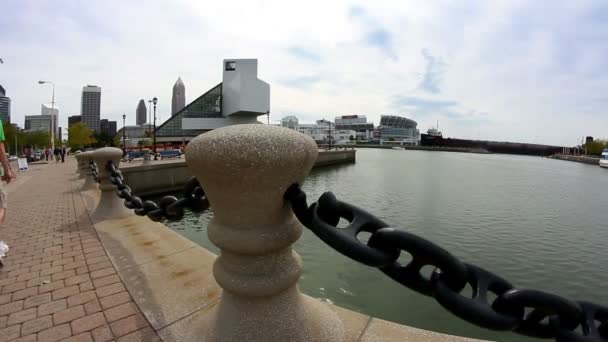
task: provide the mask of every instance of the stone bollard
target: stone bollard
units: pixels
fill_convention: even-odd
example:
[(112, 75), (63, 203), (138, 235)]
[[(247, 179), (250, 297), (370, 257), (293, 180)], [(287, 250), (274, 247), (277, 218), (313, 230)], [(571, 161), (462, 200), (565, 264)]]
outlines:
[(92, 175), (90, 166), (90, 162), (93, 158), (94, 151), (90, 151), (88, 152), (84, 152), (80, 154), (82, 162), (83, 162), (81, 171), (84, 175), (85, 180), (81, 188), (81, 191), (85, 191), (97, 189), (97, 185)]
[(130, 210), (125, 207), (122, 199), (117, 196), (115, 192), (115, 185), (112, 184), (110, 180), (110, 174), (105, 167), (110, 160), (118, 167), (123, 154), (122, 149), (111, 147), (106, 147), (94, 151), (93, 156), (98, 168), (98, 176), (100, 180), (99, 188), (101, 191), (101, 196), (98, 204), (91, 216), (94, 221), (109, 219), (115, 219), (125, 217), (133, 214)]
[(79, 179), (83, 178), (81, 172), (81, 159), (80, 154), (75, 154), (77, 155), (74, 155), (76, 162), (76, 173), (77, 173), (79, 177), (78, 177)]
[(302, 272), (302, 261), (291, 245), (300, 237), (303, 228), (282, 197), (286, 189), (295, 182), (301, 183), (310, 171), (317, 156), (317, 146), (311, 138), (287, 128), (251, 124), (225, 127), (198, 136), (189, 143), (186, 150), (187, 163), (204, 188), (214, 212), (214, 217), (208, 227), (208, 235), (211, 241), (222, 250), (214, 265), (213, 272), (217, 282), (224, 290), (219, 302), (199, 329), (203, 341), (344, 341), (344, 324), (327, 304), (300, 293), (296, 284)]
[(144, 151), (143, 164), (149, 164), (151, 160), (151, 156), (150, 154), (151, 150), (147, 148), (142, 149), (143, 153)]
[(77, 171), (79, 175), (78, 179), (82, 179), (87, 178), (90, 170), (89, 160), (87, 160), (85, 152), (74, 155), (77, 161)]

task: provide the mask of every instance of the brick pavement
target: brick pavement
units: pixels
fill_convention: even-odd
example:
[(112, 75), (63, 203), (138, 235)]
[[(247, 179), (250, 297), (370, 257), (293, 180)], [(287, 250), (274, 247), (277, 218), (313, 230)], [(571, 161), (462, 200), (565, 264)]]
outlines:
[(9, 341), (21, 342), (84, 341), (104, 342), (151, 341), (160, 340), (130, 296), (102, 246), (84, 205), (84, 200), (78, 189), (82, 181), (75, 180), (75, 161), (69, 157), (65, 164), (34, 165), (27, 175), (31, 177), (9, 193), (9, 207), (5, 224), (0, 227), (0, 239), (6, 241), (10, 248), (4, 267), (0, 269), (0, 342)]

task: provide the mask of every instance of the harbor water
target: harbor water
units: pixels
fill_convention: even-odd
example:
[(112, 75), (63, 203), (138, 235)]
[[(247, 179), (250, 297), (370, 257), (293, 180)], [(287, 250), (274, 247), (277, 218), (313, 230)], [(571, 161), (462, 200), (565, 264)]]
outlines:
[[(426, 238), (438, 244), (466, 262), (476, 264), (501, 275), (519, 288), (533, 288), (552, 292), (572, 299), (593, 301), (608, 306), (608, 247), (608, 170), (595, 166), (537, 157), (505, 155), (370, 149), (358, 149), (356, 164), (324, 168), (314, 170), (303, 186), (310, 200), (316, 200), (323, 192), (331, 190), (342, 200), (364, 208), (390, 224)], [(299, 284), (303, 292), (359, 312), (410, 326), (452, 334), (501, 341), (537, 341), (509, 333), (493, 332), (477, 328), (451, 315), (432, 299), (418, 294), (401, 286), (377, 270), (357, 263), (337, 253), (306, 229), (294, 247), (304, 260), (304, 271)], [(206, 226), (213, 214), (209, 212), (202, 215), (189, 214), (183, 221), (168, 223), (169, 227), (214, 252), (219, 251), (207, 239)]]

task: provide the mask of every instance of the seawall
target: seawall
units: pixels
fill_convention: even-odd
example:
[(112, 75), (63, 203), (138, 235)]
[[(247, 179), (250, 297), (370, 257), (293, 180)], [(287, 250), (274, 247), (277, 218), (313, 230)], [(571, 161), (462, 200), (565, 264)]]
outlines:
[(566, 155), (562, 154), (556, 154), (549, 156), (549, 158), (563, 160), (577, 162), (588, 164), (597, 165), (599, 165), (599, 157), (587, 156)]
[[(145, 165), (142, 161), (135, 161), (131, 163), (121, 162), (121, 171), (126, 182), (134, 193), (140, 196), (148, 196), (181, 190), (186, 181), (193, 175), (188, 167), (185, 159), (170, 159), (161, 161), (151, 161)], [(356, 159), (356, 150), (342, 148), (338, 150), (319, 150), (319, 154), (317, 160), (314, 165), (314, 168), (338, 164), (354, 163)]]

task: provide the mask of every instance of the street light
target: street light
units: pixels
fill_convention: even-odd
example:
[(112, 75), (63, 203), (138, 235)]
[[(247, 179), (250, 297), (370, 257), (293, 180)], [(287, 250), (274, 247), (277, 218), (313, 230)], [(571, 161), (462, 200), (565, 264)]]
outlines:
[(156, 97), (154, 97), (152, 101), (154, 106), (153, 108), (154, 112), (153, 123), (154, 127), (153, 134), (153, 139), (154, 149), (153, 147), (154, 155), (154, 160), (158, 160), (157, 156), (156, 131), (156, 109), (157, 101), (158, 101)]
[(40, 80), (37, 82), (40, 84), (50, 83), (52, 86), (52, 91), (51, 112), (51, 147), (54, 152), (55, 146), (55, 141), (54, 143), (55, 137), (55, 131), (54, 122), (55, 124), (54, 115), (54, 103), (55, 86), (54, 82), (50, 81), (46, 81)]
[[(152, 100), (148, 100), (149, 104), (148, 109), (148, 119), (147, 123), (148, 128), (147, 129), (148, 133), (151, 133), (149, 132), (150, 126), (150, 122), (152, 122)], [(149, 135), (148, 136), (149, 138)]]
[(125, 123), (126, 115), (124, 114), (122, 115), (123, 121), (123, 156), (126, 155), (126, 128)]

